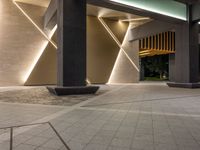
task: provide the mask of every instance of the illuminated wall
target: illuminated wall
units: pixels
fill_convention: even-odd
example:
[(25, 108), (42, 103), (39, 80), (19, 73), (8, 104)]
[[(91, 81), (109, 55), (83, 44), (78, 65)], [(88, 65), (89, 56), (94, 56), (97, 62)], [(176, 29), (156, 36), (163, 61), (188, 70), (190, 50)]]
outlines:
[(134, 42), (129, 42), (127, 37), (128, 37), (129, 30), (131, 26), (126, 22), (121, 22), (117, 20), (111, 20), (103, 18), (92, 17), (88, 17), (87, 26), (88, 31), (87, 32), (87, 46), (88, 44), (87, 51), (87, 74), (88, 78), (91, 83), (107, 83), (111, 84), (122, 83), (134, 83), (139, 81), (139, 45)]
[(152, 12), (168, 16), (179, 19), (183, 20), (187, 20), (187, 8), (185, 4), (172, 0), (109, 0), (111, 1), (126, 5), (138, 8)]
[[(11, 0), (1, 0), (0, 3), (0, 47), (0, 86), (19, 85), (23, 85), (25, 81), (28, 77), (27, 73), (29, 72), (30, 68), (36, 60), (35, 60), (41, 52), (43, 47), (47, 40), (41, 33), (32, 23), (31, 21), (27, 19), (24, 15), (16, 6)], [(33, 12), (32, 15), (33, 18), (40, 18), (35, 22), (40, 22), (42, 16), (45, 12), (45, 8), (41, 7), (37, 7), (37, 11), (31, 11), (36, 9), (36, 6), (29, 5), (28, 9), (29, 13)]]
[[(50, 33), (46, 33), (43, 29), (43, 16), (47, 8), (44, 7), (17, 2), (13, 4), (12, 0), (0, 1), (0, 67), (0, 86), (19, 85), (45, 85), (56, 84), (57, 73), (56, 56), (56, 28)], [(87, 74), (88, 80), (92, 83), (130, 83), (137, 82), (139, 73), (137, 69), (139, 60), (138, 59), (138, 52), (136, 47), (134, 48), (132, 43), (127, 42), (126, 37), (128, 29), (128, 23), (124, 23), (117, 21), (89, 16), (87, 18)]]
[(129, 32), (130, 34), (129, 30), (131, 29), (131, 25), (129, 25), (125, 36), (120, 46), (120, 50), (114, 66), (110, 77), (108, 83), (134, 83), (139, 82), (139, 71), (140, 73), (139, 66), (139, 41), (129, 42), (128, 38)]
[(115, 42), (99, 21), (97, 17), (87, 17), (87, 66), (87, 72), (88, 80), (92, 83), (107, 83), (109, 79), (111, 72), (119, 51), (119, 49), (116, 43)]

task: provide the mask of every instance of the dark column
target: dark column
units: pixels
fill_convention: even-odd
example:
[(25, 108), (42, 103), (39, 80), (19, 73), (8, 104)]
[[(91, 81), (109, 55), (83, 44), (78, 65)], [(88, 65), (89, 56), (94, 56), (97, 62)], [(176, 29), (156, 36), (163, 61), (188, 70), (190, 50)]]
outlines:
[(61, 86), (85, 86), (86, 84), (86, 0), (57, 0), (58, 10), (57, 8), (58, 30), (58, 85)]
[(199, 57), (198, 38), (198, 22), (196, 22), (192, 21), (192, 6), (188, 6), (188, 22), (177, 26), (176, 29), (176, 45), (175, 64), (175, 75), (174, 82), (168, 84), (169, 86), (176, 87), (195, 88), (200, 87), (200, 84), (198, 83), (199, 67)]
[(143, 81), (145, 78), (145, 73), (144, 64), (142, 63), (142, 59), (141, 57), (139, 61), (140, 65), (140, 81)]
[(193, 7), (192, 10), (192, 21), (199, 21), (200, 19), (200, 10), (199, 12), (200, 8), (200, 2), (195, 4), (191, 7)]
[(84, 94), (95, 93), (99, 87), (86, 86), (86, 0), (57, 0), (57, 14), (58, 36), (58, 49), (57, 56), (58, 68), (57, 66), (58, 72), (58, 87), (48, 88), (52, 92), (58, 95), (73, 94)]
[(175, 54), (170, 54), (169, 57), (169, 81), (172, 82), (170, 81), (175, 81)]

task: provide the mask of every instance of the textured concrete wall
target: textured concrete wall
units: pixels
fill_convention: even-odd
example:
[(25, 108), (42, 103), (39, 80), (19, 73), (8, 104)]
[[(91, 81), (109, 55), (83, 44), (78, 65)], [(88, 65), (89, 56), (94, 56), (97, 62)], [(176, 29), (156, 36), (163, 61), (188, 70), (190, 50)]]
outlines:
[[(0, 3), (0, 59), (0, 86), (19, 85), (24, 85), (24, 80), (26, 75), (29, 70), (32, 63), (39, 52), (42, 46), (46, 40), (41, 34), (33, 25), (20, 11), (12, 2), (12, 0), (1, 0)], [(41, 10), (37, 10), (37, 12)]]
[(154, 21), (151, 21), (135, 28), (132, 28), (130, 32), (132, 33), (130, 34), (129, 35), (129, 41), (133, 41), (136, 40), (150, 36), (160, 33), (172, 30), (173, 29), (176, 27), (176, 24), (169, 23), (161, 21), (156, 20), (152, 20)]
[(176, 70), (175, 65), (175, 54), (170, 54), (169, 57), (169, 81), (173, 82), (175, 79), (175, 70), (176, 72), (175, 68)]
[[(12, 2), (11, 0), (1, 0), (0, 3), (0, 70), (0, 86), (19, 85), (39, 85), (56, 84), (57, 80), (56, 54), (56, 50), (50, 43), (45, 49), (44, 45), (47, 41), (43, 35), (38, 30), (22, 13)], [(99, 20), (95, 17), (88, 16), (87, 19), (87, 75), (90, 82), (95, 83), (107, 83), (111, 74), (119, 52), (120, 48), (103, 26)], [(19, 5), (36, 24), (42, 29), (43, 27), (43, 22), (42, 18), (45, 12), (46, 8), (22, 3), (18, 3)], [(135, 82), (138, 77), (137, 72), (131, 71), (133, 67), (125, 55), (125, 59), (121, 59), (127, 63), (120, 64), (122, 68), (128, 68), (130, 69), (121, 70), (120, 75), (120, 82)], [(126, 24), (120, 24), (119, 22), (105, 19), (105, 22), (121, 43), (123, 42), (128, 25)], [(137, 62), (136, 53), (132, 50), (133, 48), (131, 43), (126, 43), (125, 46), (128, 54)], [(29, 72), (33, 62), (36, 62), (34, 69)], [(52, 40), (56, 43), (56, 32)], [(37, 61), (35, 60), (41, 52), (41, 55)], [(127, 78), (127, 74), (131, 74), (131, 78)], [(133, 51), (134, 55), (131, 54)]]
[(93, 83), (107, 83), (109, 79), (113, 67), (119, 51), (119, 47), (106, 30), (100, 22), (97, 17), (87, 17), (87, 76), (90, 82)]
[(56, 55), (56, 49), (49, 43), (45, 49), (43, 53), (32, 71), (29, 77), (25, 83), (25, 85), (53, 85), (57, 83), (57, 74)]
[[(139, 81), (139, 74), (138, 70), (139, 64), (139, 45), (138, 41), (133, 42), (129, 42), (129, 41), (126, 35), (130, 32), (127, 32), (128, 28), (128, 23), (124, 23), (117, 21), (107, 19), (103, 19), (105, 23), (121, 46), (120, 47), (117, 43), (111, 36), (109, 32), (105, 28), (96, 17), (88, 17), (88, 28), (87, 26), (88, 32), (88, 47), (87, 51), (88, 57), (88, 79), (93, 83), (108, 83), (106, 82), (113, 83), (134, 83)], [(125, 54), (122, 50), (121, 45), (125, 52)]]
[(199, 39), (198, 40), (200, 45), (200, 33), (199, 35)]
[(130, 32), (128, 31), (126, 38), (125, 38), (122, 46), (123, 50), (121, 49), (114, 67), (113, 70), (109, 83), (135, 83), (139, 82), (139, 75), (140, 77), (139, 68), (139, 41), (137, 40), (138, 41), (129, 42), (128, 35)]
[[(27, 79), (25, 83), (25, 85), (51, 85), (56, 84), (57, 76), (56, 53), (56, 48), (49, 42), (46, 47), (45, 47), (38, 49), (42, 52), (40, 57), (34, 67), (32, 71)], [(43, 29), (43, 18), (45, 11), (46, 13), (46, 8), (37, 6), (35, 5), (31, 5), (23, 3), (17, 3), (38, 26), (41, 29)], [(55, 43), (56, 32), (52, 38), (52, 39)]]

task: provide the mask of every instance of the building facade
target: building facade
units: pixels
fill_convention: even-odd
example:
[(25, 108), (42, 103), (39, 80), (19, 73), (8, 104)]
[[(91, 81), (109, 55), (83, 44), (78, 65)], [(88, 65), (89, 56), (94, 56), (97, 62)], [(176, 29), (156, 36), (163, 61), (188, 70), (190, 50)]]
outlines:
[(199, 40), (200, 2), (197, 0), (168, 0), (170, 1), (157, 0), (66, 0), (1, 0), (0, 7), (0, 86), (21, 85), (57, 85), (60, 87), (84, 87), (88, 84), (98, 84), (135, 83), (139, 82), (140, 72), (140, 58), (146, 56), (161, 55), (165, 54), (169, 55), (169, 86), (188, 87), (199, 87), (199, 67)]

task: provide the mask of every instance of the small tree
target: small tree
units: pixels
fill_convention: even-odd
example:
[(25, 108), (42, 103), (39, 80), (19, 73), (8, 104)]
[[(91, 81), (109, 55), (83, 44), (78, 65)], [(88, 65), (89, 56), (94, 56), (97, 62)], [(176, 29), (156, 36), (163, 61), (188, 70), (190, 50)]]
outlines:
[(168, 71), (168, 61), (166, 61), (166, 55), (165, 57), (162, 55), (158, 56), (155, 56), (146, 58), (143, 62), (144, 63), (144, 67), (148, 69), (149, 69), (150, 72), (155, 72), (159, 74), (161, 80), (162, 78), (163, 80), (164, 75), (166, 75)]

